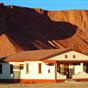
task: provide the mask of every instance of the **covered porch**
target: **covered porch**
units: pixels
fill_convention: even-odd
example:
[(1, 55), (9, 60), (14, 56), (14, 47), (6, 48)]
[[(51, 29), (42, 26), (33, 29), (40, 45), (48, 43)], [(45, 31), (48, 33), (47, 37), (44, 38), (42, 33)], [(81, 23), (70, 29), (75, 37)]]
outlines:
[[(64, 81), (68, 79), (72, 79), (82, 81), (88, 81), (88, 61), (48, 61), (48, 64), (53, 64), (55, 67), (55, 80), (64, 80)], [(47, 61), (44, 62), (47, 63)]]
[[(56, 75), (56, 79), (60, 79), (60, 78), (63, 79), (69, 79), (82, 80), (87, 80), (88, 82), (88, 61), (56, 61), (55, 66)], [(61, 78), (61, 77), (62, 77), (63, 78)]]

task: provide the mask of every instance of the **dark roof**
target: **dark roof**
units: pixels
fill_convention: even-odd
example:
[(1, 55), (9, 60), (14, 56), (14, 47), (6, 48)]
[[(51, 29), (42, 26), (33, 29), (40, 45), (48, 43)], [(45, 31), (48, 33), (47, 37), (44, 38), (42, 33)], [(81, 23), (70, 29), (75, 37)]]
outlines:
[(50, 57), (52, 57), (58, 54), (66, 52), (72, 50), (67, 48), (65, 49), (53, 49), (43, 50), (39, 50), (27, 51), (21, 52), (17, 54), (10, 56), (3, 61), (5, 61), (9, 62), (10, 61), (19, 61), (17, 62), (22, 61), (35, 61), (39, 60), (48, 59)]

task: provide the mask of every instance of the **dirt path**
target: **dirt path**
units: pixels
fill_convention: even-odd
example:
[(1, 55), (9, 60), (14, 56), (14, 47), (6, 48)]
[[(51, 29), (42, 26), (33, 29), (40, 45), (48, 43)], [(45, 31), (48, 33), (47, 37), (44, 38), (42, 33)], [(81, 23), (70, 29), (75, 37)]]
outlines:
[(0, 88), (88, 88), (88, 82), (83, 83), (81, 82), (75, 83), (77, 82), (73, 82), (71, 83), (54, 83), (50, 84), (52, 83), (40, 84), (0, 84)]

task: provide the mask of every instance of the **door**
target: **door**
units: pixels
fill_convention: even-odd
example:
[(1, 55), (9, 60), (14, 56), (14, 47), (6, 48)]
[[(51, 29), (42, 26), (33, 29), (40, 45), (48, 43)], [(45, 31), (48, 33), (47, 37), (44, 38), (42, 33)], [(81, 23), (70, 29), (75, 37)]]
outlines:
[(69, 68), (69, 64), (60, 64), (59, 67), (59, 73), (67, 76), (67, 78), (70, 78), (71, 77), (69, 73), (70, 72)]
[(74, 65), (69, 65), (69, 78), (72, 78), (72, 75), (74, 75)]
[(69, 77), (69, 64), (64, 64), (64, 70), (65, 74), (67, 77), (68, 79)]

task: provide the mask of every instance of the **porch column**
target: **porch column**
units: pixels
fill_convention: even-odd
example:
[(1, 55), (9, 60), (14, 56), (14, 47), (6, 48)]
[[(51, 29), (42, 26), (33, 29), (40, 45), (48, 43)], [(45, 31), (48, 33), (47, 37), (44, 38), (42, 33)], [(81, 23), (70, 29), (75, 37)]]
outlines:
[(80, 63), (81, 69), (82, 72), (83, 70), (83, 63)]
[(57, 80), (57, 63), (55, 61), (55, 80)]

